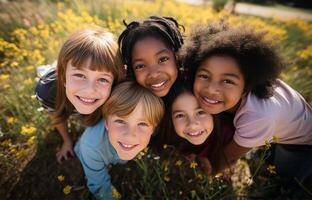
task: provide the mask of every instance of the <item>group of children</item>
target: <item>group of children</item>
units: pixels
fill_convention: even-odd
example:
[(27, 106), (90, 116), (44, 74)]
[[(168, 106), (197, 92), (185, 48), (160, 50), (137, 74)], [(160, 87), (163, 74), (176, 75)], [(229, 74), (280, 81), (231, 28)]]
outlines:
[[(132, 159), (148, 145), (151, 137), (154, 142), (175, 143), (175, 136), (183, 138), (180, 146), (188, 146), (188, 153), (195, 153), (204, 158), (206, 164), (211, 162), (213, 173), (219, 172), (228, 167), (252, 148), (264, 145), (266, 141), (271, 141), (273, 137), (278, 138), (272, 151), (274, 155), (273, 162), (276, 166), (277, 173), (285, 177), (297, 177), (301, 182), (312, 175), (312, 109), (299, 94), (278, 78), (283, 65), (280, 58), (271, 44), (264, 40), (264, 35), (246, 29), (239, 29), (222, 24), (209, 24), (194, 30), (187, 38), (184, 45), (180, 24), (173, 18), (152, 16), (144, 20), (129, 23), (119, 37), (117, 44), (110, 33), (104, 32), (98, 28), (88, 29), (76, 32), (64, 43), (59, 54), (56, 72), (51, 72), (40, 80), (36, 89), (38, 98), (44, 106), (52, 109), (54, 122), (64, 141), (63, 145), (57, 153), (57, 160), (60, 162), (75, 152), (82, 164), (87, 180), (88, 187), (97, 199), (110, 199), (112, 188), (107, 170), (109, 164), (123, 163)], [(68, 117), (75, 113), (83, 117), (81, 122), (88, 126), (73, 149), (73, 142), (68, 132), (67, 123)]]

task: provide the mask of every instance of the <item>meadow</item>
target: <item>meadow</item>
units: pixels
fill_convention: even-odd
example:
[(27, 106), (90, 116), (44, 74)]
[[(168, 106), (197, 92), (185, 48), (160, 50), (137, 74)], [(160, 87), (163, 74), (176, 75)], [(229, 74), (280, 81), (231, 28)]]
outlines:
[[(46, 198), (52, 199), (92, 199), (83, 182), (83, 175), (75, 172), (82, 180), (75, 179), (71, 173), (76, 166), (72, 164), (64, 164), (67, 171), (55, 163), (55, 147), (60, 141), (52, 126), (50, 117), (40, 106), (34, 95), (34, 88), (38, 80), (37, 67), (44, 65), (51, 65), (56, 59), (61, 45), (70, 33), (87, 26), (98, 25), (113, 33), (117, 39), (124, 26), (122, 20), (130, 21), (144, 18), (150, 15), (174, 16), (185, 28), (186, 37), (193, 26), (224, 20), (232, 26), (249, 25), (256, 31), (266, 31), (268, 39), (272, 39), (285, 60), (286, 66), (281, 78), (303, 95), (312, 106), (312, 24), (302, 20), (265, 19), (249, 16), (236, 15), (225, 11), (216, 12), (210, 6), (194, 6), (173, 1), (158, 0), (152, 1), (132, 0), (97, 0), (87, 1), (81, 0), (65, 1), (34, 1), (4, 2), (0, 4), (0, 98), (0, 199), (22, 199)], [(280, 179), (275, 175), (274, 166), (268, 166), (264, 163), (269, 145), (249, 154), (238, 162), (236, 166), (227, 174), (214, 177), (208, 176), (202, 173), (196, 162), (190, 162), (176, 152), (173, 146), (165, 145), (162, 151), (146, 149), (133, 161), (125, 165), (111, 169), (112, 178), (115, 188), (115, 196), (122, 199), (251, 199), (255, 198), (260, 199), (266, 198), (283, 199), (312, 198), (312, 190), (298, 183), (298, 190), (294, 191), (286, 190), (278, 184)], [(45, 172), (46, 177), (31, 179), (33, 188), (15, 195), (24, 187), (19, 182), (25, 168), (36, 165), (34, 158), (41, 152), (39, 158), (48, 160), (54, 163), (54, 168), (40, 164), (44, 169), (35, 168)], [(72, 133), (80, 132), (83, 128), (72, 119)], [(41, 184), (51, 184), (50, 188), (40, 191)]]

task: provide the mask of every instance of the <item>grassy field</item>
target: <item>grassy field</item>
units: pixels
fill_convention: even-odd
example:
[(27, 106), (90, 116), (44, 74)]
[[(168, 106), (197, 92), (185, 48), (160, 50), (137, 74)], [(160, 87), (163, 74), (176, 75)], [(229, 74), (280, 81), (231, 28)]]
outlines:
[[(199, 24), (205, 24), (223, 19), (233, 26), (246, 25), (254, 27), (255, 31), (268, 31), (268, 39), (273, 39), (285, 59), (286, 67), (282, 75), (283, 79), (304, 96), (311, 105), (312, 101), (312, 25), (304, 21), (296, 19), (285, 21), (278, 19), (264, 19), (248, 16), (233, 15), (222, 11), (217, 13), (209, 7), (201, 6), (193, 6), (164, 0), (148, 1), (124, 1), (102, 0), (85, 1), (81, 0), (69, 1), (57, 1), (9, 2), (0, 4), (0, 93), (2, 98), (0, 106), (0, 199), (92, 199), (85, 186), (81, 169), (75, 158), (61, 165), (57, 165), (55, 157), (55, 149), (61, 142), (50, 123), (50, 118), (40, 107), (34, 96), (34, 87), (37, 80), (36, 67), (53, 63), (56, 59), (59, 47), (69, 34), (83, 27), (95, 24), (101, 26), (110, 31), (117, 37), (124, 27), (122, 23), (123, 18), (129, 21), (146, 17), (154, 14), (176, 17), (179, 22), (185, 26), (185, 36), (190, 31), (192, 26)], [(263, 162), (266, 156), (266, 147), (239, 161), (232, 171), (224, 176), (212, 177), (202, 174), (196, 163), (191, 163), (176, 152), (172, 146), (164, 146), (162, 151), (153, 150), (149, 149), (142, 153), (136, 160), (112, 169), (112, 181), (122, 199), (231, 199), (235, 198), (248, 199), (273, 199), (305, 199), (312, 198), (312, 189), (298, 184), (297, 190), (287, 190), (279, 185), (279, 179), (274, 173), (274, 166), (268, 166)], [(83, 128), (73, 122), (71, 131), (79, 134)]]

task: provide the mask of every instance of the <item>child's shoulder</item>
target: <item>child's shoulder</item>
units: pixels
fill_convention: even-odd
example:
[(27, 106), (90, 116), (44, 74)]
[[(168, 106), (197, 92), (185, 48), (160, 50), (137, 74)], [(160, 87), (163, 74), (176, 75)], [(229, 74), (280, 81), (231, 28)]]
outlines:
[(284, 82), (281, 80), (277, 79), (274, 88), (272, 96), (268, 98), (258, 98), (255, 94), (251, 93), (247, 94), (242, 100), (241, 104), (236, 113), (236, 118), (238, 117), (237, 115), (250, 115), (265, 118), (269, 120), (278, 117), (283, 114), (292, 113), (295, 111), (299, 111), (309, 109), (309, 105), (300, 94)]
[(80, 139), (80, 141), (81, 143), (90, 147), (94, 147), (102, 145), (102, 143), (106, 140), (106, 136), (107, 132), (105, 128), (105, 125), (104, 120), (101, 119), (98, 123), (93, 126), (86, 128)]

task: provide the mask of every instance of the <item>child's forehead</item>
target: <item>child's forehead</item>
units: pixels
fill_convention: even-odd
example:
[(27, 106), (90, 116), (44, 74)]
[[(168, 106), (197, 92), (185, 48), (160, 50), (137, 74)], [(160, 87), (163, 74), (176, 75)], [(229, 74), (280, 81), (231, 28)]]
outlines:
[(137, 46), (139, 44), (144, 44), (146, 46), (163, 46), (169, 50), (172, 50), (172, 48), (170, 44), (165, 37), (164, 37), (160, 35), (152, 34), (148, 34), (150, 35), (147, 35), (140, 37), (134, 42), (133, 46)]
[(106, 64), (102, 63), (100, 63), (90, 57), (86, 58), (75, 58), (70, 59), (68, 63), (70, 64), (70, 66), (76, 69), (83, 70), (87, 70), (103, 72), (111, 72)]

